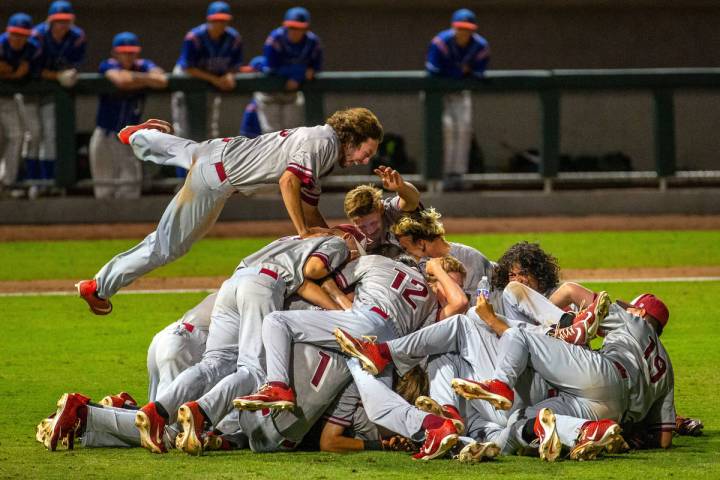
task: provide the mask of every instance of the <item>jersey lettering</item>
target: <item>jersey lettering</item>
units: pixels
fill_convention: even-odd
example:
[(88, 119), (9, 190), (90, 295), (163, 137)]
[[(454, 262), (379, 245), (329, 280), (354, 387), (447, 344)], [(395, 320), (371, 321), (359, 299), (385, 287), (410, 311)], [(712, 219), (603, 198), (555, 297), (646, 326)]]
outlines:
[(400, 288), (408, 274), (397, 269), (395, 270), (398, 272), (391, 285), (392, 289), (400, 292), (402, 297), (410, 306), (414, 311), (417, 307), (417, 303), (411, 297), (424, 298), (428, 297), (428, 289), (424, 282), (412, 278), (410, 282), (412, 285), (420, 288), (414, 288), (407, 286), (401, 290)]
[[(655, 356), (650, 362), (651, 366), (650, 371), (650, 380), (653, 384), (658, 382), (664, 375), (667, 369), (667, 361), (658, 354), (657, 344), (652, 337), (648, 337), (650, 342), (644, 352), (644, 358), (648, 360), (651, 356)], [(653, 373), (653, 366), (655, 371)]]
[(320, 360), (313, 376), (310, 383), (315, 391), (319, 391), (321, 385), (326, 375), (328, 367), (331, 361), (331, 357), (326, 353), (322, 351), (319, 351), (318, 354), (320, 356)]

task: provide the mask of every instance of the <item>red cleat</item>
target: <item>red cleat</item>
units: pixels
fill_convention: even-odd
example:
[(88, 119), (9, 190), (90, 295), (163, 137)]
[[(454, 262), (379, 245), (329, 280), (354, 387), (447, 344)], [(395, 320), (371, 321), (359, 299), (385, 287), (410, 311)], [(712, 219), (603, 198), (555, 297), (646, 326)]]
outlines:
[(538, 412), (533, 429), (540, 442), (539, 451), (540, 459), (550, 462), (554, 462), (561, 453), (561, 444), (556, 429), (556, 422), (554, 413), (548, 408), (543, 408)]
[(154, 402), (151, 402), (140, 409), (136, 415), (135, 420), (135, 424), (140, 433), (141, 445), (153, 453), (166, 453), (167, 451), (163, 441), (164, 432), (166, 424), (166, 420), (157, 412)]
[(138, 407), (136, 400), (128, 393), (123, 391), (115, 395), (109, 395), (103, 398), (100, 402), (100, 404), (105, 406), (119, 408)]
[(138, 125), (132, 125), (124, 127), (117, 135), (120, 142), (127, 145), (130, 145), (130, 137), (136, 132), (143, 129), (148, 129), (157, 130), (167, 134), (173, 133), (173, 128), (171, 124), (163, 120), (155, 119), (150, 119)]
[(496, 409), (503, 410), (509, 410), (512, 406), (514, 399), (514, 393), (511, 388), (503, 382), (496, 380), (491, 380), (480, 382), (464, 379), (456, 378), (451, 381), (451, 385), (457, 394), (468, 399), (481, 399), (490, 402)]
[(605, 319), (609, 312), (610, 300), (608, 294), (602, 290), (597, 296), (594, 302), (587, 308), (579, 312), (576, 316), (571, 326), (556, 329), (552, 334), (554, 337), (576, 345), (585, 345), (597, 335), (600, 323)]
[(61, 396), (57, 403), (57, 410), (47, 430), (47, 434), (44, 439), (44, 445), (51, 451), (55, 451), (57, 447), (58, 441), (66, 442), (69, 450), (73, 450), (76, 431), (83, 429), (83, 421), (80, 416), (78, 410), (88, 404), (90, 398), (78, 393), (66, 393)]
[(452, 421), (456, 429), (458, 434), (462, 434), (464, 431), (464, 422), (461, 416), (455, 407), (451, 405), (441, 405), (436, 401), (430, 397), (422, 395), (416, 398), (415, 405), (416, 407), (421, 410)]
[(274, 410), (292, 410), (295, 406), (295, 394), (291, 388), (279, 382), (271, 382), (262, 386), (256, 393), (234, 399), (233, 404), (237, 409), (242, 410), (254, 411), (266, 408)]
[(419, 452), (413, 455), (413, 459), (418, 460), (429, 460), (443, 456), (448, 451), (458, 442), (458, 433), (452, 421), (448, 419), (444, 421), (440, 427), (430, 430), (426, 430), (426, 439)]
[(226, 439), (221, 435), (214, 432), (208, 432), (205, 436), (203, 444), (203, 449), (206, 451), (212, 451), (219, 450), (228, 451), (234, 449), (232, 444)]
[(96, 280), (84, 280), (75, 284), (79, 294), (88, 304), (91, 311), (97, 315), (106, 315), (112, 312), (112, 305), (109, 300), (100, 298), (97, 294), (97, 287)]
[(178, 420), (181, 424), (183, 431), (183, 435), (178, 435), (176, 443), (177, 448), (191, 455), (201, 456), (203, 452), (203, 428), (206, 419), (197, 403), (193, 401), (183, 404), (178, 411)]
[(338, 328), (334, 332), (337, 341), (343, 352), (352, 357), (359, 359), (363, 369), (374, 375), (376, 375), (383, 371), (389, 362), (382, 355), (376, 343), (357, 339), (348, 333)]
[(605, 450), (612, 452), (621, 451), (625, 445), (625, 441), (621, 435), (621, 427), (614, 421), (607, 419), (586, 422), (582, 427), (580, 436), (575, 446), (570, 453), (570, 459), (582, 461), (594, 459)]

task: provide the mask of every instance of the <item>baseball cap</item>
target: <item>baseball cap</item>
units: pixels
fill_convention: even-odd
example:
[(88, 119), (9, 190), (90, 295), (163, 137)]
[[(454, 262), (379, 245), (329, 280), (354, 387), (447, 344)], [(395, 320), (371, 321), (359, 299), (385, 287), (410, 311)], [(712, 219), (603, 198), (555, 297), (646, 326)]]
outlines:
[(232, 16), (229, 4), (223, 1), (215, 1), (208, 6), (206, 18), (209, 21), (228, 21), (232, 20)]
[(73, 21), (75, 17), (74, 11), (71, 3), (65, 0), (57, 0), (52, 2), (49, 8), (48, 15), (48, 21)]
[(137, 53), (141, 51), (140, 42), (138, 36), (131, 32), (121, 32), (113, 38), (112, 46), (114, 51), (120, 53)]
[(283, 26), (291, 28), (295, 28), (304, 29), (308, 28), (310, 24), (310, 14), (308, 10), (302, 7), (294, 7), (287, 10), (284, 16)]
[(338, 229), (344, 232), (351, 234), (355, 239), (358, 247), (358, 251), (361, 256), (366, 254), (366, 249), (368, 241), (367, 237), (354, 225), (350, 224), (340, 224), (333, 227), (332, 228)]
[(6, 31), (10, 33), (15, 33), (20, 35), (29, 36), (32, 34), (32, 30), (33, 24), (32, 19), (29, 14), (23, 13), (14, 13), (9, 19), (7, 25)]
[(646, 313), (650, 315), (658, 321), (661, 327), (665, 327), (669, 319), (669, 311), (664, 302), (652, 294), (648, 293), (645, 293), (640, 295), (628, 303), (620, 300), (615, 301), (617, 304), (624, 308), (632, 307), (645, 309)]
[(477, 19), (475, 13), (468, 9), (464, 8), (458, 10), (454, 12), (451, 18), (451, 25), (452, 27), (460, 29), (477, 30)]

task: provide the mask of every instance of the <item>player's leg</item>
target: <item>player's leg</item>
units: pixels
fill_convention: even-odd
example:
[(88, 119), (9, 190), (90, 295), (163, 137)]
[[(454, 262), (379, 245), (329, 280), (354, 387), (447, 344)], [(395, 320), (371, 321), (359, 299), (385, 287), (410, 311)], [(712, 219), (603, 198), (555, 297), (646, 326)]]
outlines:
[(441, 117), (443, 134), (443, 173), (446, 177), (450, 173), (456, 153), (457, 139), (457, 131), (453, 109), (454, 105), (454, 101), (453, 94), (446, 94), (443, 98), (443, 112)]
[(455, 154), (452, 169), (449, 173), (464, 174), (468, 172), (469, 157), (473, 132), (472, 109), (472, 96), (470, 91), (466, 90), (458, 93), (454, 108), (455, 122), (457, 130)]
[(135, 157), (132, 152), (127, 146), (120, 143), (116, 136), (113, 136), (108, 143), (111, 148), (113, 158), (115, 163), (116, 179), (119, 183), (115, 192), (115, 198), (126, 199), (135, 199), (140, 198), (141, 193), (143, 176), (142, 165)]
[(5, 147), (0, 156), (0, 186), (7, 187), (16, 183), (20, 162), (23, 139), (23, 132), (20, 125), (18, 109), (16, 101), (11, 97), (0, 98), (0, 128), (3, 132)]
[(549, 326), (557, 324), (562, 316), (565, 312), (556, 306), (540, 293), (527, 286), (516, 281), (512, 281), (504, 288), (502, 295), (503, 307), (506, 317), (513, 320), (525, 321), (532, 324), (539, 324)]
[(30, 179), (37, 182), (43, 179), (39, 167), (39, 154), (42, 135), (39, 114), (39, 98), (34, 95), (22, 95), (17, 103), (24, 132), (24, 139), (22, 151), (22, 157), (30, 164), (37, 166), (37, 175), (34, 179), (30, 174)]
[(302, 92), (299, 91), (294, 93), (289, 100), (291, 100), (284, 106), (285, 116), (285, 126), (282, 128), (296, 128), (305, 125), (305, 98)]
[(97, 294), (100, 298), (107, 299), (137, 278), (182, 256), (189, 251), (195, 241), (203, 237), (216, 221), (226, 201), (234, 190), (226, 178), (221, 178), (215, 166), (220, 160), (222, 141), (214, 141), (203, 144), (196, 152), (197, 160), (189, 173), (184, 185), (169, 204), (159, 222), (158, 228), (133, 248), (114, 257), (96, 274)]
[(53, 97), (42, 97), (40, 104), (40, 116), (42, 135), (39, 153), (39, 159), (41, 163), (41, 171), (47, 172), (47, 178), (54, 179), (54, 167), (57, 156), (56, 151), (56, 133), (55, 102)]
[(159, 131), (151, 129), (142, 129), (134, 133), (130, 138), (130, 144), (134, 154), (139, 160), (151, 162), (160, 165), (168, 165), (181, 167), (189, 170), (192, 162), (193, 156), (199, 145), (197, 142)]
[(211, 101), (210, 130), (210, 138), (216, 138), (220, 137), (220, 121), (222, 98), (220, 94), (212, 95)]
[(274, 99), (273, 95), (263, 92), (255, 92), (253, 96), (257, 106), (257, 112), (258, 118), (261, 128), (263, 134), (279, 130), (283, 127), (278, 126), (281, 122), (281, 117), (280, 106)]
[(105, 199), (114, 197), (115, 186), (113, 186), (114, 180), (114, 159), (112, 155), (111, 144), (113, 133), (105, 130), (99, 127), (96, 127), (90, 139), (89, 148), (89, 160), (90, 170), (93, 182), (94, 197), (98, 199)]
[[(176, 135), (180, 137), (189, 137), (189, 123), (185, 93), (181, 91), (171, 93), (171, 114), (173, 122), (173, 129)], [(182, 70), (176, 67), (172, 72), (176, 74), (183, 74)]]

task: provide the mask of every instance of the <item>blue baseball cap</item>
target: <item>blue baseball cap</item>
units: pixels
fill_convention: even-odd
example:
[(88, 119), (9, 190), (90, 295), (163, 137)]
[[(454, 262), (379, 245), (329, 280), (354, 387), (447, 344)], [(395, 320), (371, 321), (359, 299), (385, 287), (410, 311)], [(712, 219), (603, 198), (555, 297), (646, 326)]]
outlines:
[(223, 1), (215, 1), (208, 6), (206, 18), (209, 21), (228, 21), (232, 20), (231, 10), (229, 4)]
[(451, 18), (451, 26), (454, 28), (472, 30), (477, 30), (477, 18), (474, 12), (468, 9), (464, 8), (458, 10), (454, 12)]
[(114, 36), (112, 44), (113, 51), (120, 53), (139, 53), (141, 50), (140, 42), (138, 36), (131, 32), (122, 32)]
[(20, 35), (29, 36), (32, 34), (33, 23), (31, 16), (25, 13), (14, 13), (9, 19), (7, 25), (6, 31), (10, 33), (15, 33)]
[(48, 21), (73, 21), (75, 17), (74, 11), (71, 3), (65, 0), (56, 0), (50, 5), (48, 13)]
[(294, 7), (287, 10), (284, 16), (283, 26), (291, 28), (307, 29), (310, 24), (310, 14), (308, 10), (302, 7)]

